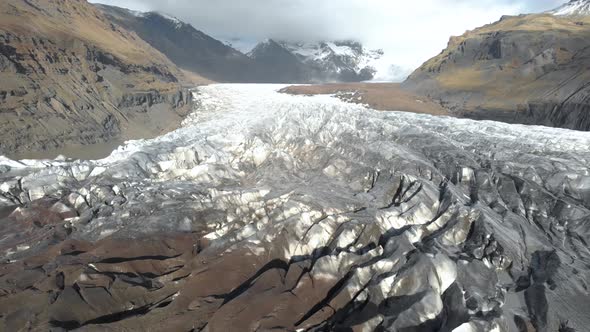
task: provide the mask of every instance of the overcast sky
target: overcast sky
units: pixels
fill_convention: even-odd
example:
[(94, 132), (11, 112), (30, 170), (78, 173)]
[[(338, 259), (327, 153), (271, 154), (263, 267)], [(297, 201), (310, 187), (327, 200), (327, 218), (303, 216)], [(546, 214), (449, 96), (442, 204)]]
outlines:
[(224, 39), (239, 38), (250, 41), (258, 41), (267, 38), (307, 41), (349, 39), (359, 40), (370, 48), (383, 48), (391, 59), (399, 65), (414, 67), (442, 51), (451, 35), (459, 35), (468, 30), (498, 20), (501, 16), (544, 11), (558, 6), (568, 0), (297, 0), (92, 0), (98, 2), (143, 11), (160, 11), (172, 15), (217, 38)]

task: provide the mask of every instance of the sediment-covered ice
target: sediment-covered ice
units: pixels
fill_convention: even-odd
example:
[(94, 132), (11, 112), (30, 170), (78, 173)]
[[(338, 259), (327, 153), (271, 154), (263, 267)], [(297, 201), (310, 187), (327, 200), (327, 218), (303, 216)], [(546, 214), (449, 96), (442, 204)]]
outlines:
[[(381, 112), (346, 103), (329, 96), (294, 96), (277, 93), (278, 85), (212, 85), (195, 89), (196, 108), (180, 129), (155, 139), (129, 142), (104, 159), (96, 161), (14, 161), (0, 158), (0, 211), (11, 209), (5, 223), (39, 200), (51, 200), (50, 211), (72, 214), (56, 227), (68, 228), (68, 238), (93, 242), (111, 238), (122, 239), (171, 233), (199, 233), (207, 243), (197, 255), (247, 252), (266, 264), (249, 280), (233, 285), (231, 295), (202, 320), (210, 330), (222, 330), (233, 322), (247, 322), (243, 330), (263, 330), (267, 319), (287, 330), (333, 330), (350, 327), (358, 331), (513, 331), (532, 325), (539, 331), (556, 331), (561, 324), (582, 331), (590, 324), (590, 299), (587, 282), (590, 278), (590, 133), (396, 112)], [(52, 244), (48, 239), (19, 237), (7, 228), (0, 239), (3, 257), (14, 262), (40, 252)], [(301, 295), (314, 288), (322, 298), (299, 296), (298, 307), (278, 295), (269, 299), (274, 305), (246, 317), (231, 307), (263, 300), (270, 288)], [(280, 280), (267, 281), (267, 289), (256, 284), (272, 270), (282, 271)], [(280, 311), (290, 306), (302, 314), (288, 315)]]

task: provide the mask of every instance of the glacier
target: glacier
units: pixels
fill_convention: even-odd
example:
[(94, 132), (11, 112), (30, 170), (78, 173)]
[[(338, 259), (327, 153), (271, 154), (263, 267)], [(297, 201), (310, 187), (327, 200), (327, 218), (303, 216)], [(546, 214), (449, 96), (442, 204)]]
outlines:
[[(0, 157), (0, 251), (3, 262), (0, 266), (0, 310), (5, 328), (21, 322), (8, 304), (20, 301), (20, 296), (51, 296), (51, 301), (32, 308), (34, 315), (20, 319), (33, 326), (50, 326), (81, 330), (173, 327), (178, 330), (405, 331), (531, 331), (583, 330), (590, 325), (588, 281), (590, 277), (590, 133), (560, 129), (375, 110), (327, 96), (296, 96), (278, 93), (282, 85), (218, 84), (194, 88), (195, 111), (185, 120), (181, 128), (155, 139), (130, 141), (102, 160), (12, 160)], [(190, 236), (190, 240), (167, 240), (142, 250), (178, 251), (174, 254), (150, 253), (124, 255), (103, 246), (107, 243), (124, 251), (147, 239)], [(25, 275), (23, 286), (10, 282)], [(57, 286), (45, 286), (57, 277)]]

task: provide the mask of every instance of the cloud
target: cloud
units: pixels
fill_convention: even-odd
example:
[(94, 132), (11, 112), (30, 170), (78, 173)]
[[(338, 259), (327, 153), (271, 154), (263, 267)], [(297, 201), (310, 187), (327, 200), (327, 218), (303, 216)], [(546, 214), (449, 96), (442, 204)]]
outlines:
[(215, 37), (224, 39), (239, 38), (247, 40), (261, 40), (267, 38), (302, 41), (349, 39), (359, 40), (369, 47), (382, 48), (398, 65), (415, 67), (442, 50), (451, 35), (459, 35), (468, 30), (497, 20), (503, 15), (512, 15), (522, 13), (543, 11), (560, 5), (564, 0), (422, 0), (412, 1), (390, 0), (189, 0), (94, 0), (99, 2), (137, 10), (153, 10), (168, 13), (190, 23), (197, 28)]

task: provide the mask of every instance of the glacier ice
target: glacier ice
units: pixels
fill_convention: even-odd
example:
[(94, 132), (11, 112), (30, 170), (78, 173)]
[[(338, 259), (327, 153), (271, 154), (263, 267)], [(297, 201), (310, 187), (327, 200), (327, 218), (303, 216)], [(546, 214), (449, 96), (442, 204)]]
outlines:
[[(0, 211), (10, 211), (2, 220), (26, 220), (26, 209), (40, 200), (51, 200), (51, 213), (65, 215), (63, 226), (71, 239), (94, 242), (112, 238), (124, 239), (168, 233), (197, 233), (208, 242), (197, 254), (223, 256), (243, 252), (263, 262), (283, 262), (288, 266), (281, 282), (286, 291), (303, 294), (309, 286), (329, 289), (324, 298), (302, 303), (304, 315), (285, 318), (272, 310), (249, 319), (256, 322), (269, 315), (282, 318), (285, 329), (328, 330), (347, 327), (364, 330), (514, 331), (522, 324), (532, 324), (540, 331), (555, 331), (564, 321), (581, 331), (590, 324), (588, 284), (590, 277), (590, 134), (560, 129), (394, 112), (380, 112), (325, 96), (295, 96), (278, 93), (279, 85), (220, 85), (201, 86), (194, 90), (196, 108), (179, 129), (156, 139), (131, 141), (100, 161), (0, 159)], [(19, 237), (12, 223), (3, 232), (0, 241), (3, 259), (14, 262), (43, 251), (52, 244), (43, 238)], [(238, 300), (233, 297), (204, 319), (211, 330), (226, 328), (234, 316), (226, 314)], [(260, 301), (264, 298), (255, 278), (247, 283), (233, 285), (234, 289), (250, 289), (240, 294), (241, 301)], [(180, 301), (185, 290), (180, 287), (171, 301)], [(296, 267), (302, 270), (298, 278), (289, 277)]]

